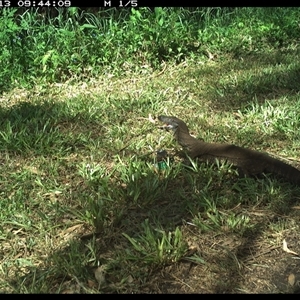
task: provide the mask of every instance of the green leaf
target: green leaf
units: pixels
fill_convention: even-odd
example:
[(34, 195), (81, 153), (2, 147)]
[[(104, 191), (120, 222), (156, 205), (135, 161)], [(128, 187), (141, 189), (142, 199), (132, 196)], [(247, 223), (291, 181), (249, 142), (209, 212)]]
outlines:
[(88, 28), (89, 29), (97, 29), (97, 27), (91, 24), (85, 24), (81, 26), (80, 27), (81, 30)]

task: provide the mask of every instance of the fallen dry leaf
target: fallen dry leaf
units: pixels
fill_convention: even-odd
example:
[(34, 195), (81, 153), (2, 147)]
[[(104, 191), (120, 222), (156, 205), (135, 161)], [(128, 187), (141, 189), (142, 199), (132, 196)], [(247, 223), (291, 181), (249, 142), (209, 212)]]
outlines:
[(296, 252), (289, 250), (287, 246), (287, 243), (284, 238), (283, 243), (283, 251), (284, 251), (291, 254), (299, 256), (298, 255)]
[(154, 119), (153, 118), (150, 113), (148, 116), (148, 118), (143, 117), (139, 117), (136, 119), (141, 120), (147, 120), (154, 124), (156, 123), (156, 120)]
[(209, 60), (213, 60), (214, 59), (214, 55), (212, 53), (207, 50), (206, 50)]
[(148, 119), (151, 123), (155, 123), (156, 122), (154, 118), (153, 120), (153, 118), (150, 113)]
[(288, 277), (288, 281), (289, 285), (294, 286), (295, 282), (295, 276), (292, 272)]
[(94, 272), (95, 277), (98, 283), (99, 283), (99, 287), (104, 284), (105, 284), (106, 280), (105, 279), (105, 275), (106, 265), (101, 265), (103, 266), (99, 266)]
[(98, 284), (93, 280), (88, 280), (87, 283), (90, 288), (97, 288)]

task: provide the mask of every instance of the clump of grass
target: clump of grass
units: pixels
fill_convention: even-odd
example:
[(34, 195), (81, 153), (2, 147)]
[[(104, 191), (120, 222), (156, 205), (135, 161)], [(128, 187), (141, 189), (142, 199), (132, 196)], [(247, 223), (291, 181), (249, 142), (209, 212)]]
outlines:
[(154, 228), (149, 224), (149, 220), (147, 218), (141, 225), (143, 232), (137, 237), (131, 237), (124, 233), (124, 235), (129, 241), (134, 249), (128, 249), (126, 255), (126, 259), (132, 260), (144, 264), (154, 267), (160, 266), (167, 264), (173, 263), (179, 261), (183, 257), (187, 250), (187, 246), (183, 239), (182, 234), (179, 228), (177, 227), (174, 232), (166, 232), (158, 228)]

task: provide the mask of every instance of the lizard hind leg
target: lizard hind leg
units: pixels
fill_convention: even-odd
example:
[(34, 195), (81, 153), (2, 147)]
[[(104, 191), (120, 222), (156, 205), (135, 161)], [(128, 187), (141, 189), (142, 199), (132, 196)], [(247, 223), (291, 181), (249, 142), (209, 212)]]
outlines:
[(239, 178), (247, 178), (252, 177), (250, 173), (247, 169), (239, 167), (236, 167)]

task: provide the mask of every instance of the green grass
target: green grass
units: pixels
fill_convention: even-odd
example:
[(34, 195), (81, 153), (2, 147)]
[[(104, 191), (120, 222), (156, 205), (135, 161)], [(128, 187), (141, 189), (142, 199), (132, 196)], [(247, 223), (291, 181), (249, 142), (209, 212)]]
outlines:
[[(242, 273), (258, 264), (250, 259), (276, 245), (280, 248), (282, 240), (298, 230), (299, 216), (293, 208), (299, 199), (299, 188), (267, 175), (261, 179), (241, 178), (230, 165), (222, 162), (214, 164), (191, 162), (191, 166), (183, 166), (177, 154), (178, 147), (170, 133), (161, 130), (158, 123), (150, 122), (149, 115), (170, 114), (186, 121), (193, 135), (208, 142), (224, 142), (264, 151), (298, 166), (300, 97), (299, 90), (298, 8), (184, 9), (156, 9), (153, 13), (146, 9), (102, 12), (102, 19), (72, 9), (54, 19), (39, 20), (36, 12), (30, 11), (14, 19), (9, 10), (3, 10), (0, 21), (11, 34), (25, 33), (24, 39), (16, 44), (13, 53), (8, 46), (1, 55), (2, 77), (10, 79), (0, 99), (0, 197), (0, 291), (4, 293), (60, 293), (217, 292), (251, 291), (245, 274), (241, 282), (232, 275)], [(161, 149), (167, 150), (169, 156), (165, 164), (158, 164), (156, 151)], [(202, 277), (186, 282), (193, 267)], [(185, 264), (191, 264), (188, 272), (178, 272)], [(8, 39), (0, 34), (0, 43), (6, 44)], [(258, 285), (256, 292), (268, 291)], [(25, 47), (24, 53), (20, 53), (21, 42)], [(170, 282), (174, 283), (172, 290), (167, 290)], [(8, 61), (14, 62), (8, 71)], [(227, 274), (218, 279), (215, 274)], [(176, 287), (175, 282), (187, 284)], [(171, 36), (170, 26), (175, 29)], [(25, 53), (30, 53), (25, 62)], [(221, 253), (215, 246), (220, 245)]]
[(131, 9), (115, 9), (101, 10), (97, 13), (92, 14), (73, 7), (68, 9), (59, 9), (56, 17), (46, 13), (42, 14), (36, 9), (30, 9), (16, 16), (16, 9), (2, 9), (0, 22), (2, 30), (0, 41), (2, 49), (1, 58), (1, 90), (6, 90), (13, 86), (32, 86), (37, 84), (78, 79), (86, 81), (90, 78), (105, 74), (109, 77), (113, 74), (124, 77), (126, 73), (134, 72), (150, 74), (155, 70), (160, 69), (163, 62), (171, 60), (179, 63), (190, 57), (204, 59), (211, 55), (215, 56), (226, 52), (237, 56), (255, 54), (260, 54), (263, 60), (267, 60), (270, 53), (278, 52), (276, 56), (280, 65), (280, 49), (288, 48), (292, 51), (297, 51), (299, 28), (297, 21), (299, 17), (299, 8), (199, 8), (195, 9), (173, 8), (155, 8), (152, 12), (149, 8)]

